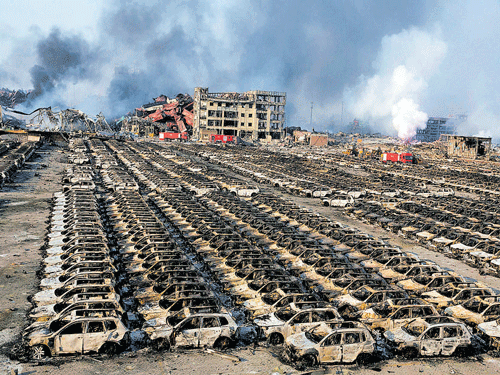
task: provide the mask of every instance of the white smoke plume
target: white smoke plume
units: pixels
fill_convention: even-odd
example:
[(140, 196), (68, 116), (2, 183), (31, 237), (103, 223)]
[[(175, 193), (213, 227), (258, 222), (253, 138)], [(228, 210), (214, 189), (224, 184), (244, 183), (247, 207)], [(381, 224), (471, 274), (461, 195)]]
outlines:
[(438, 72), (439, 66), (447, 53), (447, 45), (440, 37), (439, 29), (432, 33), (413, 28), (391, 36), (385, 36), (382, 40), (381, 47), (377, 58), (373, 64), (376, 74), (368, 78), (361, 76), (356, 87), (347, 89), (344, 96), (347, 103), (347, 109), (356, 118), (380, 124), (386, 131), (391, 133), (395, 130), (400, 138), (409, 138), (415, 136), (417, 128), (425, 128), (428, 115), (419, 108), (428, 87), (428, 80)]

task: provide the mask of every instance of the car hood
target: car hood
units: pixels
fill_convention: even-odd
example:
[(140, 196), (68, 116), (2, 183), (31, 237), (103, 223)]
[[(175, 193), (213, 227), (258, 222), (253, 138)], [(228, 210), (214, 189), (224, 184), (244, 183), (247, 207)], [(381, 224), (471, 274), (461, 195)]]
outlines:
[(398, 343), (411, 341), (416, 340), (416, 337), (407, 333), (402, 329), (401, 328), (391, 331), (386, 331), (384, 334), (385, 338), (390, 341)]
[(31, 340), (34, 339), (39, 338), (43, 338), (51, 335), (51, 332), (47, 324), (44, 326), (32, 327), (32, 329), (29, 329), (29, 326), (26, 333), (28, 333), (27, 338)]
[(274, 313), (263, 315), (262, 315), (255, 318), (254, 321), (255, 324), (262, 327), (279, 326), (283, 325), (285, 323), (284, 322), (276, 317)]
[(491, 322), (482, 323), (477, 326), (478, 330), (482, 332), (487, 335), (487, 336), (500, 338), (500, 327), (497, 321), (489, 321)]
[(375, 312), (376, 311), (372, 309), (374, 308), (367, 308), (369, 309), (361, 310), (359, 318), (362, 319), (370, 320), (375, 319), (381, 319), (382, 317), (381, 315)]
[(310, 340), (305, 336), (305, 332), (301, 332), (303, 333), (296, 334), (291, 336), (287, 338), (286, 342), (289, 346), (294, 348), (297, 349), (307, 349), (313, 347), (314, 347), (315, 343)]
[(362, 304), (363, 302), (356, 299), (349, 294), (344, 294), (335, 299), (338, 301), (339, 301), (339, 305), (345, 303), (346, 303), (352, 306), (356, 306)]

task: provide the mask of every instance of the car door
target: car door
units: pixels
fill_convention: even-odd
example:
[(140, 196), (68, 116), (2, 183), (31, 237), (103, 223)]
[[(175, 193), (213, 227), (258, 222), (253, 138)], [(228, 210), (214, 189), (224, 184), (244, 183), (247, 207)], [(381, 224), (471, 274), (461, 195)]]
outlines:
[(82, 353), (83, 347), (83, 322), (77, 322), (68, 325), (60, 331), (55, 340), (55, 350), (57, 354), (62, 353)]
[(420, 351), (422, 355), (434, 356), (439, 354), (442, 348), (441, 329), (440, 327), (431, 327), (425, 331), (421, 337), (420, 344)]
[(201, 317), (196, 316), (188, 318), (177, 327), (173, 333), (174, 345), (183, 346), (198, 347), (199, 343), (199, 335), (201, 324)]
[(91, 321), (87, 323), (86, 333), (83, 338), (83, 348), (84, 352), (98, 351), (99, 349), (106, 340), (108, 335), (105, 330), (104, 325), (102, 321)]
[(318, 357), (320, 363), (324, 363), (341, 362), (342, 358), (342, 334), (340, 333), (333, 332), (322, 341), (319, 348), (319, 359)]
[(442, 349), (441, 354), (444, 355), (449, 356), (453, 354), (459, 343), (459, 337), (462, 333), (460, 327), (456, 326), (443, 326), (443, 332)]
[(363, 348), (364, 334), (358, 331), (352, 332), (344, 332), (343, 336), (342, 355), (342, 361), (350, 363), (355, 361), (360, 353), (362, 352)]
[(213, 346), (214, 342), (221, 336), (222, 330), (218, 318), (215, 316), (205, 316), (203, 318), (199, 336), (199, 346)]

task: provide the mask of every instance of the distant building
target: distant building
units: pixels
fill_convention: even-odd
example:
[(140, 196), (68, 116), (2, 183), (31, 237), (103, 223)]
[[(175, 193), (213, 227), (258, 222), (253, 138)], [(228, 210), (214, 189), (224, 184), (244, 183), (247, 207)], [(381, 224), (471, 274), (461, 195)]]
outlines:
[(368, 122), (361, 121), (357, 119), (354, 119), (353, 121), (349, 123), (349, 133), (354, 134), (368, 134), (370, 133), (370, 129), (369, 124)]
[(460, 115), (447, 118), (437, 117), (430, 117), (427, 122), (426, 129), (417, 129), (416, 140), (423, 142), (433, 142), (438, 140), (442, 134), (456, 134), (458, 124), (462, 123), (467, 119), (467, 115)]
[(320, 147), (324, 147), (328, 145), (328, 136), (327, 134), (313, 133), (314, 134), (310, 134), (310, 139), (309, 144), (312, 146)]
[(244, 93), (209, 93), (207, 88), (196, 87), (194, 94), (194, 118), (193, 135), (203, 141), (208, 141), (211, 134), (233, 135), (254, 140), (268, 141), (284, 139), (285, 135), (283, 128), (285, 117), (286, 93), (282, 92), (262, 91), (248, 91)]
[(293, 133), (295, 143), (299, 143), (308, 144), (310, 135), (310, 132), (305, 130), (295, 130)]
[(447, 152), (449, 156), (464, 157), (474, 159), (478, 157), (488, 157), (491, 152), (491, 137), (474, 137), (453, 135), (449, 135), (446, 137), (447, 141)]

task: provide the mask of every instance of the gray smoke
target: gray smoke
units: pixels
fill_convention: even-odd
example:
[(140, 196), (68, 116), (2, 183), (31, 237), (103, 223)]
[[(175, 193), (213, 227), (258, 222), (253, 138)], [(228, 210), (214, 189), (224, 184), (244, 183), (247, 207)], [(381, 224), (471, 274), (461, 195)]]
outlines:
[(185, 2), (160, 0), (143, 4), (127, 1), (116, 1), (100, 18), (100, 36), (95, 43), (55, 30), (48, 36), (40, 40), (36, 46), (37, 62), (30, 70), (34, 94), (38, 102), (55, 101), (60, 106), (75, 104), (88, 113), (104, 112), (108, 116), (122, 115), (161, 93), (173, 96), (180, 92), (191, 94), (195, 86), (209, 86), (211, 91), (243, 91), (256, 89), (286, 91), (288, 95), (288, 124), (309, 127), (309, 103), (313, 100), (318, 111), (313, 123), (328, 123), (332, 115), (329, 105), (342, 95), (343, 86), (355, 79), (359, 72), (370, 68), (371, 61), (377, 52), (377, 45), (384, 34), (398, 32), (406, 24), (424, 22), (425, 11), (414, 3), (405, 4), (395, 1), (381, 8), (369, 2), (342, 2), (320, 1), (307, 3), (300, 1), (261, 3), (245, 0), (238, 2), (214, 2), (203, 0)]
[[(353, 92), (372, 77), (391, 77), (381, 67), (390, 66), (391, 48), (384, 48), (382, 41), (404, 34), (404, 30), (414, 30), (415, 34), (436, 36), (435, 30), (442, 30), (437, 37), (448, 48), (439, 66), (430, 73), (417, 71), (414, 75), (416, 82), (421, 77), (426, 84), (395, 101), (388, 116), (390, 126), (393, 106), (396, 111), (397, 124), (413, 118), (421, 122), (421, 113), (436, 116), (465, 113), (469, 115), (468, 129), (472, 132), (494, 131), (500, 104), (498, 64), (500, 47), (496, 29), (500, 19), (499, 3), (495, 0), (461, 1), (451, 3), (447, 1), (333, 1), (323, 0), (308, 2), (295, 0), (274, 2), (188, 0), (157, 0), (138, 3), (131, 1), (113, 1), (97, 19), (98, 34), (93, 41), (55, 28), (49, 35), (39, 35), (33, 51), (28, 43), (24, 49), (24, 61), (37, 60), (30, 64), (31, 79), (36, 98), (32, 105), (58, 105), (62, 108), (76, 106), (91, 115), (102, 111), (109, 117), (121, 115), (161, 94), (192, 93), (195, 86), (209, 87), (212, 92), (260, 89), (287, 92), (287, 121), (290, 126), (309, 127), (311, 101), (314, 105), (312, 126), (318, 130), (338, 130), (354, 117), (356, 112), (343, 95), (347, 91)], [(427, 55), (432, 60), (432, 54), (403, 44), (400, 50), (406, 56)], [(22, 76), (22, 72), (16, 72), (13, 64), (1, 64), (10, 76)], [(410, 73), (417, 64), (404, 62), (391, 68), (393, 73), (400, 64)], [(371, 115), (371, 125), (383, 125), (382, 120)], [(339, 123), (344, 106), (343, 124)]]
[(64, 90), (67, 83), (90, 79), (94, 77), (94, 73), (92, 69), (99, 60), (98, 54), (91, 50), (88, 43), (79, 36), (62, 36), (60, 29), (54, 28), (47, 38), (41, 40), (37, 43), (36, 50), (38, 58), (38, 64), (34, 65), (30, 70), (31, 79), (33, 86), (33, 91), (31, 95), (32, 100), (51, 93), (59, 86)]

